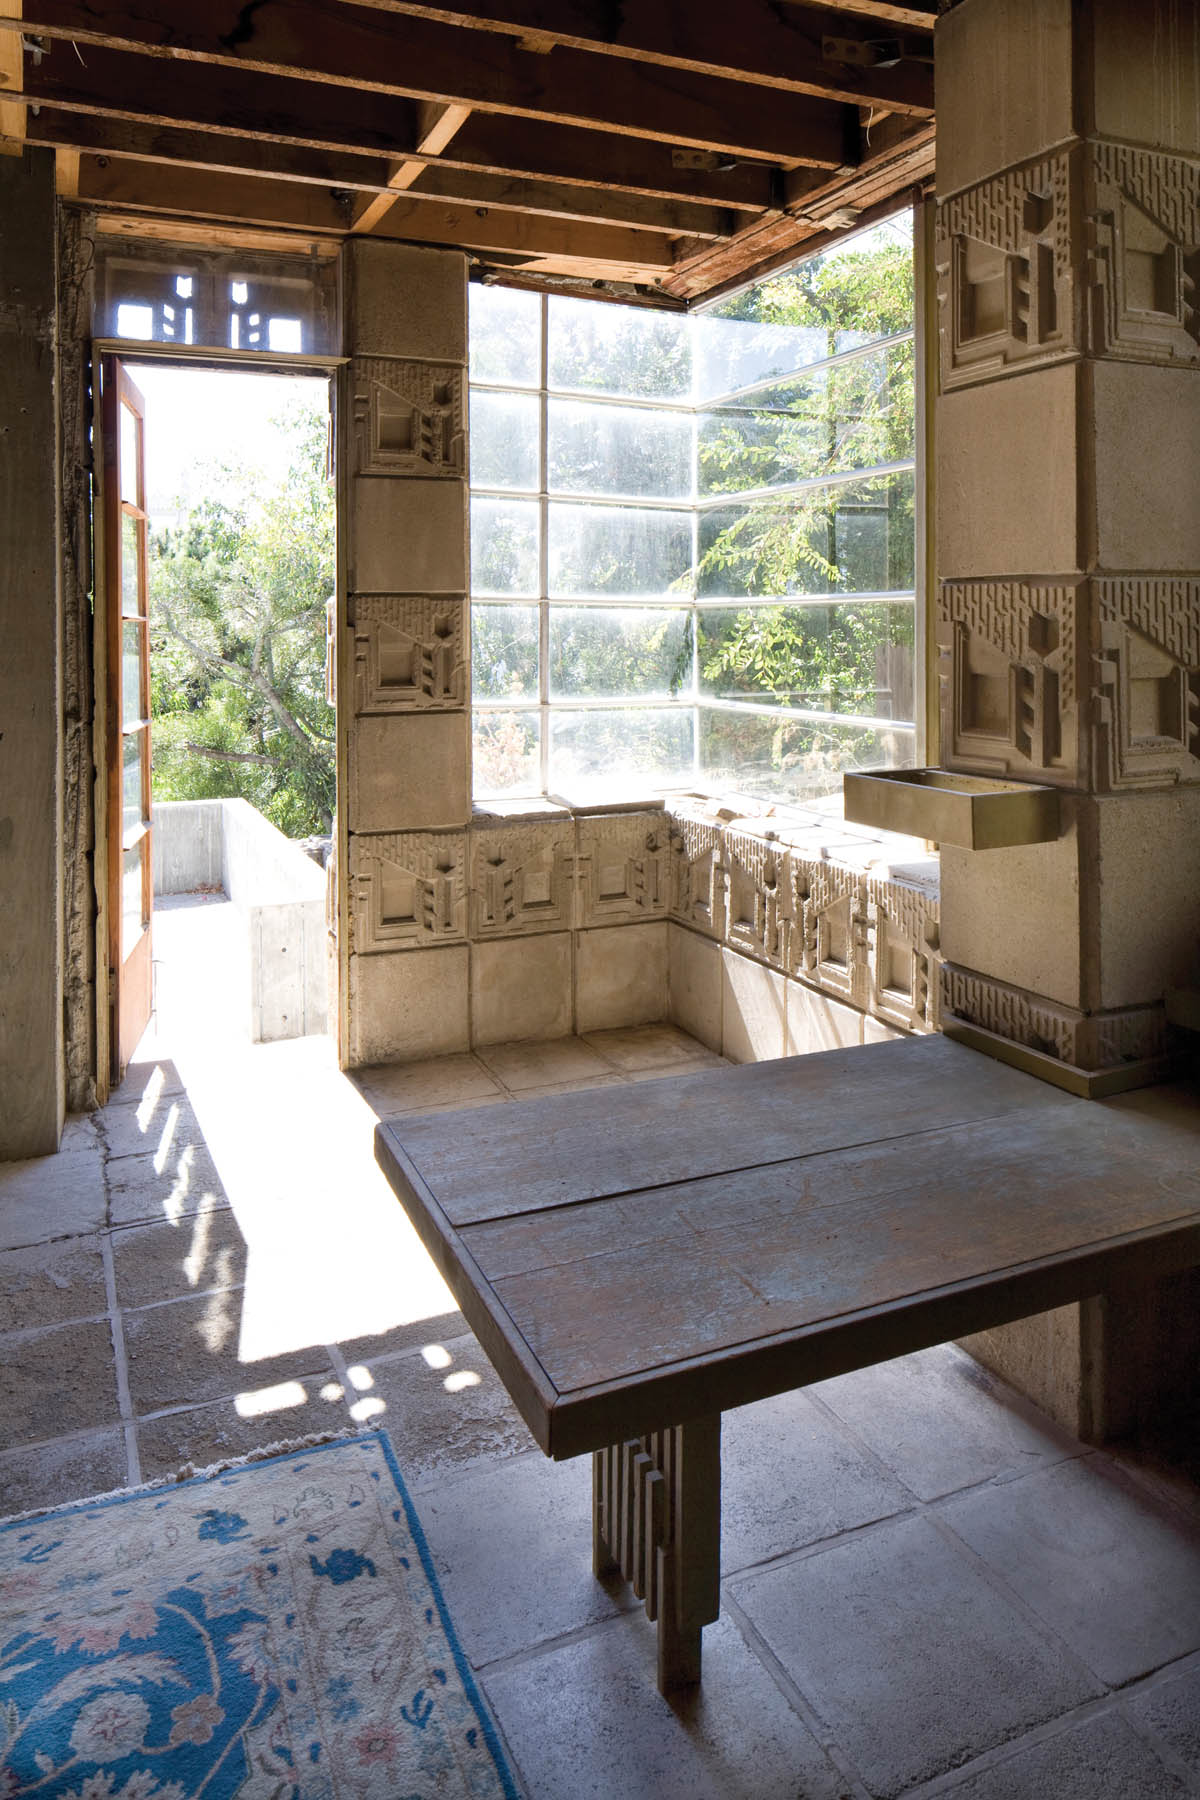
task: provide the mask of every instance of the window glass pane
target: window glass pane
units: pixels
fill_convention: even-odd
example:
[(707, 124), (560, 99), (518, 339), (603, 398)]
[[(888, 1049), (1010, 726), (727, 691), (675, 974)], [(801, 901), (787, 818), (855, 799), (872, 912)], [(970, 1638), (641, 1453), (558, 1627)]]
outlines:
[(794, 371), (822, 359), (912, 327), (913, 291), (911, 215), (906, 212), (854, 236), (732, 297), (712, 310), (696, 316), (696, 393), (701, 400)]
[(533, 293), (472, 283), (469, 289), (470, 378), (476, 380), (524, 386), (537, 386), (540, 372), (540, 297)]
[(914, 454), (912, 390), (915, 354), (911, 341), (820, 370), (787, 385), (759, 391), (715, 412), (701, 415), (698, 422), (698, 491), (702, 495), (777, 485), (911, 458)]
[(539, 488), (539, 401), (536, 396), (505, 394), (473, 389), (470, 395), (470, 455), (472, 483), (478, 487), (535, 490)]
[(121, 586), (122, 613), (126, 618), (139, 615), (139, 553), (140, 521), (128, 514), (121, 514)]
[(913, 603), (869, 603), (806, 607), (760, 605), (738, 609), (703, 609), (698, 618), (698, 661), (701, 692), (720, 700), (776, 703), (806, 710), (911, 721), (913, 717), (913, 653), (915, 614)]
[(477, 699), (538, 698), (538, 610), (536, 606), (512, 606), (481, 604), (472, 607), (472, 690)]
[(905, 473), (824, 487), (758, 504), (712, 508), (700, 513), (698, 592), (703, 596), (912, 591), (914, 580), (914, 475)]
[(141, 680), (143, 627), (137, 623), (124, 623), (122, 627), (122, 722), (126, 727), (144, 718)]
[(618, 798), (622, 792), (643, 791), (652, 787), (683, 785), (693, 779), (693, 707), (674, 709), (599, 709), (579, 712), (557, 709), (551, 715), (550, 790), (571, 797), (592, 794)]
[(551, 389), (590, 390), (634, 397), (671, 399), (691, 396), (691, 343), (687, 317), (681, 315), (555, 296), (548, 301), (548, 382)]
[(553, 492), (688, 499), (691, 493), (691, 415), (684, 413), (552, 399), (548, 407), (548, 489)]
[(833, 720), (827, 724), (790, 720), (785, 712), (773, 717), (703, 707), (700, 712), (700, 774), (705, 786), (730, 789), (766, 798), (795, 799), (837, 792), (845, 772), (863, 769), (913, 766), (915, 738), (910, 730), (878, 731)]
[(123, 852), (121, 886), (121, 950), (122, 960), (126, 959), (148, 923), (144, 906), (143, 860), (145, 853), (145, 841)]
[(537, 713), (480, 710), (473, 713), (473, 788), (477, 797), (494, 797), (509, 793), (537, 793), (540, 789), (540, 725)]
[(552, 607), (550, 617), (550, 700), (565, 697), (610, 698), (675, 695), (681, 691), (690, 694), (692, 669), (690, 616), (684, 611), (653, 608)]
[(536, 595), (539, 587), (539, 506), (537, 501), (508, 501), (474, 497), (471, 502), (471, 580), (473, 593)]
[(138, 466), (138, 419), (128, 406), (123, 403), (119, 406), (120, 432), (119, 456), (120, 466), (120, 488), (122, 501), (135, 506), (141, 505), (137, 482)]
[(594, 507), (557, 503), (549, 508), (549, 587), (552, 595), (612, 595), (665, 594), (688, 572), (692, 558), (691, 518), (689, 512), (655, 511), (625, 507)]
[(122, 812), (122, 831), (126, 835), (145, 821), (146, 811), (143, 801), (142, 749), (147, 733), (142, 728), (123, 739)]

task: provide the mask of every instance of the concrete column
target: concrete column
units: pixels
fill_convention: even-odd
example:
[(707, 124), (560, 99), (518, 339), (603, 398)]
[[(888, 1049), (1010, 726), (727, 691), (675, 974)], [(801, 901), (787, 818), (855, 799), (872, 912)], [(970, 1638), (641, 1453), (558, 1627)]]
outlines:
[(64, 1112), (61, 881), (61, 637), (58, 584), (55, 340), (56, 326), (56, 214), (54, 153), (37, 149), (0, 157), (0, 1160), (50, 1153), (58, 1148)]
[(340, 758), (339, 884), (343, 956), (341, 1054), (347, 1066), (455, 1052), (469, 1046), (468, 839), (471, 805), (467, 600), (466, 259), (462, 254), (366, 240), (349, 244), (344, 257), (346, 350), (351, 359), (341, 393), (340, 455), (346, 613), (339, 626), (338, 679)]
[[(1200, 977), (1200, 506), (1200, 50), (1191, 9), (1166, 0), (962, 0), (937, 25), (939, 392), (937, 408), (939, 631), (944, 766), (1054, 785), (1061, 789), (1065, 829), (1057, 843), (978, 854), (943, 848), (944, 1008), (1015, 1042), (1093, 1072), (1156, 1056), (1168, 1046), (1163, 994)], [(1108, 1430), (1122, 1421), (1093, 1385), (1111, 1359), (1097, 1348), (1098, 1312), (1074, 1309), (989, 1337), (988, 1356), (1074, 1425)]]

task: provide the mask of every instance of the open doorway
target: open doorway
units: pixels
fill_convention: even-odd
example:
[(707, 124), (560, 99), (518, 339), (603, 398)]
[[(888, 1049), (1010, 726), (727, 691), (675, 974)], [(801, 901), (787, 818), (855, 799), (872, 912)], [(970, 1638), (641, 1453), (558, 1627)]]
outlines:
[(335, 509), (329, 465), (329, 383), (325, 376), (109, 356), (103, 369), (108, 677), (109, 953), (114, 1080), (130, 1059), (152, 1016), (158, 1040), (196, 1029), (245, 1041), (305, 1034), (325, 1027), (326, 962), (322, 867), (335, 801), (334, 718), (325, 683), (325, 618), (335, 581)]

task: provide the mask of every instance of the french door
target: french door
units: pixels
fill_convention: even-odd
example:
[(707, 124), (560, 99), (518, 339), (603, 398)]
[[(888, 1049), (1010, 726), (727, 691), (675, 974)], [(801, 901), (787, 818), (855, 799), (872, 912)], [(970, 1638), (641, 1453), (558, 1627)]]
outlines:
[(147, 547), (147, 517), (145, 501), (144, 402), (119, 359), (106, 355), (102, 360), (103, 489), (108, 683), (107, 690), (108, 898), (112, 1079), (118, 1082), (149, 1021), (152, 1007), (151, 916), (152, 910), (150, 688)]

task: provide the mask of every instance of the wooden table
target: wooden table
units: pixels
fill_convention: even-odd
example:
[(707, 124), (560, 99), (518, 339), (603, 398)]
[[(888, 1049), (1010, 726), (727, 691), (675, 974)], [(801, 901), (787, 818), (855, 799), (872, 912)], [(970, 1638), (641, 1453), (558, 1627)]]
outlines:
[(660, 1687), (699, 1680), (701, 1628), (719, 1613), (719, 1418), (723, 1410), (1104, 1291), (1200, 1263), (1200, 1108), (1188, 1090), (1155, 1089), (1103, 1101), (1082, 1101), (937, 1035), (523, 1102), (401, 1119), (377, 1127), (376, 1156), (539, 1444), (554, 1459), (594, 1452), (594, 1564), (598, 1575), (619, 1568), (658, 1623)]

